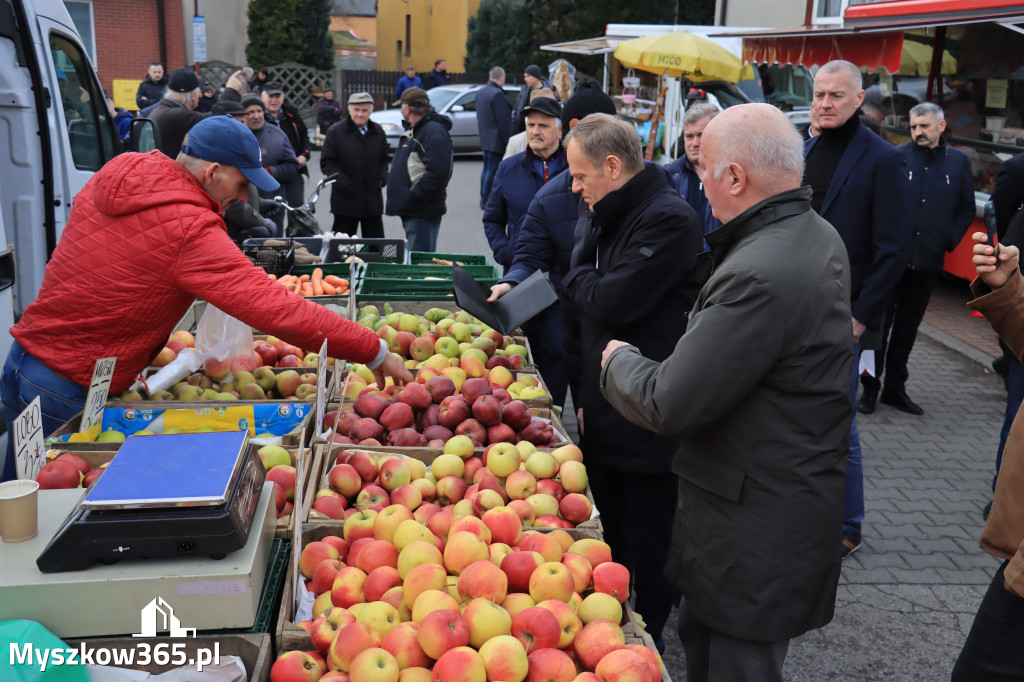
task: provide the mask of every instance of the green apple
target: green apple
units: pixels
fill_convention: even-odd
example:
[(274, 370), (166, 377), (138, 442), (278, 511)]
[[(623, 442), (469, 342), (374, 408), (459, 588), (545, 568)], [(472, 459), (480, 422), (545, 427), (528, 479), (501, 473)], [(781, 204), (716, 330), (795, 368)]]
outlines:
[(275, 466), (282, 465), (292, 465), (292, 459), (290, 454), (285, 448), (275, 445), (267, 445), (260, 448), (257, 452), (267, 472)]

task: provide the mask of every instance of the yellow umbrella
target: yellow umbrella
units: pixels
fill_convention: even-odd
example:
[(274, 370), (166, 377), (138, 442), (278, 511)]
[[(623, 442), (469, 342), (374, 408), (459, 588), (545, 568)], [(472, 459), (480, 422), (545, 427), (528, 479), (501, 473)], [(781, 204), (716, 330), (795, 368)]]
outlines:
[[(904, 40), (898, 74), (904, 76), (928, 76), (930, 72), (933, 50), (931, 46), (914, 41)], [(941, 63), (941, 74), (950, 75), (957, 73), (957, 61), (948, 51), (943, 51)]]
[(743, 65), (739, 57), (707, 38), (684, 31), (676, 33), (642, 37), (620, 42), (613, 55), (625, 66), (672, 77), (683, 77), (696, 82), (723, 80), (734, 83), (741, 79)]

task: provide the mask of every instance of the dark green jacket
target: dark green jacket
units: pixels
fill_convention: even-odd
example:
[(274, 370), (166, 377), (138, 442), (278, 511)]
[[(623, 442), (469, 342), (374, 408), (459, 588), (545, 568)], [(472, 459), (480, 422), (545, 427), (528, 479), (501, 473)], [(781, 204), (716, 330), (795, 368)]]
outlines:
[(694, 618), (713, 629), (744, 640), (776, 641), (792, 638), (831, 621), (839, 575), (845, 466), (853, 411), (849, 390), (853, 356), (849, 269), (845, 248), (837, 232), (810, 209), (810, 188), (800, 188), (762, 201), (706, 237), (712, 251), (702, 256), (713, 268), (698, 297), (685, 332), (670, 356), (660, 364), (642, 357), (634, 347), (621, 347), (611, 356), (601, 376), (602, 391), (612, 405), (630, 421), (679, 441), (672, 467), (680, 479), (679, 503), (666, 575), (680, 589)]

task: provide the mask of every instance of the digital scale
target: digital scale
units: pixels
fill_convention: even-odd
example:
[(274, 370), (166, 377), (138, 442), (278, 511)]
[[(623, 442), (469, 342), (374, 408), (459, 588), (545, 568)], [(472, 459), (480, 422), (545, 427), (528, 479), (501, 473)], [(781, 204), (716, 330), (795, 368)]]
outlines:
[(88, 489), (35, 561), (42, 573), (83, 570), (96, 562), (111, 564), (122, 559), (159, 558), (186, 556), (220, 559), (246, 545), (265, 480), (265, 469), (255, 450), (249, 448), (247, 431), (211, 433), (137, 436), (128, 437), (98, 480)]

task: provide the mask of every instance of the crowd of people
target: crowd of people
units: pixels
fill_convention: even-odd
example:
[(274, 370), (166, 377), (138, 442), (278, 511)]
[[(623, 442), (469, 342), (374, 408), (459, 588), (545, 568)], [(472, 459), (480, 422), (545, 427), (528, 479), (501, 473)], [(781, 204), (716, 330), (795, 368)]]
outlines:
[[(484, 162), (480, 180), (482, 228), (502, 275), (489, 300), (506, 295), (535, 271), (547, 272), (559, 301), (523, 326), (554, 402), (561, 406), (571, 394), (591, 485), (614, 556), (634, 575), (635, 607), (659, 646), (674, 603), (690, 680), (780, 680), (790, 640), (832, 620), (842, 561), (862, 546), (865, 507), (862, 459), (856, 413), (871, 414), (879, 402), (915, 416), (925, 411), (907, 395), (908, 358), (946, 253), (959, 245), (975, 213), (969, 158), (946, 143), (944, 110), (932, 103), (910, 110), (911, 142), (895, 147), (864, 118), (862, 74), (854, 64), (839, 60), (823, 64), (815, 75), (809, 139), (804, 140), (782, 112), (768, 104), (692, 105), (683, 117), (683, 153), (665, 166), (645, 161), (637, 130), (616, 117), (616, 104), (594, 81), (581, 81), (563, 103), (533, 64), (514, 106), (505, 94), (505, 69), (495, 66), (475, 99)], [(40, 394), (50, 430), (81, 410), (92, 357), (119, 356), (112, 390), (120, 390), (147, 364), (190, 299), (200, 296), (254, 326), (308, 348), (328, 339), (331, 354), (366, 363), (400, 382), (411, 378), (373, 334), (274, 287), (242, 258), (225, 258), (227, 236), (219, 214), (250, 201), (249, 183), (266, 199), (280, 192), (298, 204), (310, 152), (306, 126), (267, 72), (234, 74), (208, 114), (197, 112), (204, 86), (192, 71), (152, 64), (136, 100), (160, 130), (160, 152), (121, 155), (101, 170), (81, 193), (38, 295), (12, 331), (16, 342), (3, 371), (3, 401), (10, 419)], [(1019, 494), (1024, 476), (1024, 439), (1013, 428), (1024, 392), (1024, 281), (1019, 272), (1023, 160), (1005, 163), (994, 195), (1000, 247), (975, 234), (975, 308), (983, 312), (1008, 347), (1010, 395), (982, 548), (1006, 561), (993, 578), (954, 672), (954, 680), (997, 679), (997, 670), (1024, 671), (1024, 654), (1013, 645), (1024, 628), (1024, 521)], [(382, 238), (382, 213), (400, 216), (411, 250), (435, 251), (453, 165), (450, 120), (437, 113), (412, 66), (394, 93), (407, 128), (393, 154), (382, 127), (370, 119), (375, 99), (367, 92), (350, 93), (344, 106), (328, 91), (317, 110), (324, 137), (320, 171), (335, 178), (331, 200), (335, 231)], [(115, 273), (126, 289), (117, 300), (90, 294)], [(246, 274), (230, 293), (209, 285), (226, 269)], [(436, 86), (448, 77), (440, 59), (427, 79)], [(860, 356), (874, 350), (876, 370), (863, 373)], [(92, 317), (68, 316), (86, 301)], [(158, 230), (166, 249), (147, 248)]]

